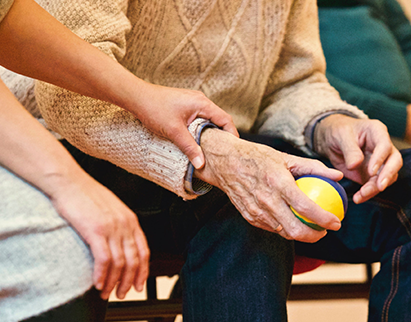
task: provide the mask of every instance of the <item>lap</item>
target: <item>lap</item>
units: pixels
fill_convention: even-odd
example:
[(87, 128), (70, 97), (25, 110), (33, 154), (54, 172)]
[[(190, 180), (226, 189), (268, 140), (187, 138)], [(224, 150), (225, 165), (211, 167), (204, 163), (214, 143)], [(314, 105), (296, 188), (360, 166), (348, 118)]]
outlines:
[(89, 290), (92, 285), (92, 258), (88, 248), (72, 228), (60, 217), (47, 197), (37, 190), (5, 169), (0, 167), (0, 242), (0, 305), (0, 310), (2, 314), (2, 321), (15, 321), (35, 315), (67, 302)]
[[(67, 144), (69, 149), (85, 169), (97, 179), (116, 193), (132, 210), (136, 212), (153, 250), (177, 252), (184, 251), (188, 242), (207, 220), (213, 217), (229, 200), (220, 190), (214, 189), (209, 193), (195, 200), (187, 202), (164, 189), (137, 176), (131, 174), (105, 161), (95, 159), (86, 155)], [(375, 198), (363, 204), (357, 205), (350, 200), (347, 215), (343, 222), (342, 227), (338, 232), (329, 232), (325, 238), (316, 244), (310, 245), (296, 242), (296, 250), (299, 254), (331, 260), (349, 262), (371, 262), (378, 261), (382, 254), (408, 241), (411, 229), (410, 218), (410, 202), (402, 196), (411, 194), (411, 177), (409, 173), (411, 168), (411, 150), (403, 151), (404, 165), (397, 182)], [(281, 140), (259, 135), (241, 134), (244, 139), (268, 145), (287, 153), (308, 157), (289, 144)], [(350, 198), (360, 186), (345, 178), (342, 182)]]

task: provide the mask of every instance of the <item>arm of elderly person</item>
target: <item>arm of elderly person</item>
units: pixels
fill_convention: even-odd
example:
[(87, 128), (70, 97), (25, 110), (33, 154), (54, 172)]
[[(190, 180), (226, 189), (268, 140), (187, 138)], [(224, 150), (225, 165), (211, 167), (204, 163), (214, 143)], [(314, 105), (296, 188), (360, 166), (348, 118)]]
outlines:
[[(396, 180), (397, 173), (402, 163), (399, 153), (392, 145), (385, 127), (381, 122), (368, 120), (358, 109), (341, 101), (338, 94), (328, 83), (324, 75), (325, 67), (315, 22), (316, 10), (313, 2), (295, 1), (294, 20), (290, 21), (283, 49), (282, 57), (277, 64), (268, 87), (269, 94), (263, 103), (265, 107), (259, 118), (256, 129), (261, 133), (284, 138), (308, 153), (312, 153), (304, 134), (308, 123), (319, 116), (328, 116), (318, 123), (313, 134), (316, 143), (314, 148), (319, 153), (328, 157), (337, 169), (341, 170), (345, 176), (363, 185), (353, 198), (355, 202), (362, 202), (374, 196)], [(314, 242), (323, 236), (326, 232), (316, 232), (300, 223), (291, 212), (289, 206), (293, 206), (298, 211), (327, 229), (338, 230), (340, 225), (332, 215), (322, 210), (299, 191), (293, 178), (305, 174), (322, 175), (334, 180), (342, 179), (341, 172), (327, 168), (319, 161), (291, 156), (267, 147), (241, 140), (216, 129), (207, 129), (201, 137), (201, 145), (206, 156), (206, 168), (194, 172), (197, 177), (218, 187), (227, 193), (233, 203), (247, 220), (254, 225), (274, 232), (280, 223), (284, 229), (278, 233), (286, 238), (309, 242)]]

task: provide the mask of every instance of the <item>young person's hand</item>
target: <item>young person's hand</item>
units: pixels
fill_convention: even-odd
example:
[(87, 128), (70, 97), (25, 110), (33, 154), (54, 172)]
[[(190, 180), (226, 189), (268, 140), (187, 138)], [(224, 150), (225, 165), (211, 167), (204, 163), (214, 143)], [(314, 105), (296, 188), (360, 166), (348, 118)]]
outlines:
[(50, 198), (59, 214), (68, 221), (90, 247), (94, 258), (94, 272), (93, 279), (95, 287), (100, 290), (102, 299), (108, 299), (115, 286), (118, 285), (116, 292), (118, 298), (123, 299), (133, 284), (137, 291), (142, 291), (149, 272), (149, 261), (150, 253), (145, 236), (138, 222), (136, 215), (127, 207), (110, 191), (85, 173), (78, 167), (73, 167), (74, 180), (72, 175), (68, 177), (56, 175), (49, 178), (51, 184), (54, 188)]
[(221, 128), (238, 136), (237, 131), (232, 121), (231, 116), (218, 107), (201, 92), (192, 90), (174, 88), (150, 84), (137, 77), (113, 59), (77, 36), (49, 14), (33, 0), (15, 0), (14, 4), (0, 25), (0, 64), (17, 73), (47, 82), (59, 86), (77, 93), (99, 99), (120, 106), (133, 114), (152, 132), (172, 141), (189, 159), (196, 168), (201, 168), (204, 164), (204, 156), (200, 148), (187, 130), (188, 125), (196, 118), (203, 118), (209, 120)]
[(144, 234), (139, 225), (136, 215), (110, 191), (84, 172), (64, 147), (36, 120), (21, 106), (5, 85), (0, 81), (0, 139), (0, 164), (16, 174), (46, 194), (50, 199), (58, 212), (78, 233), (90, 247), (94, 260), (94, 283), (97, 289), (102, 291), (101, 296), (106, 299), (118, 282), (117, 296), (122, 299), (133, 284), (139, 292), (143, 289), (144, 283), (148, 276), (149, 266), (149, 250)]
[(172, 141), (189, 159), (195, 168), (199, 169), (203, 167), (205, 161), (203, 153), (200, 147), (195, 141), (187, 129), (191, 122), (198, 118), (203, 118), (209, 120), (222, 129), (231, 133), (238, 137), (238, 133), (230, 115), (221, 109), (205, 96), (202, 92), (198, 91), (161, 86), (145, 83), (136, 91), (139, 95), (135, 105), (130, 104), (128, 110), (132, 112), (147, 128), (156, 134)]

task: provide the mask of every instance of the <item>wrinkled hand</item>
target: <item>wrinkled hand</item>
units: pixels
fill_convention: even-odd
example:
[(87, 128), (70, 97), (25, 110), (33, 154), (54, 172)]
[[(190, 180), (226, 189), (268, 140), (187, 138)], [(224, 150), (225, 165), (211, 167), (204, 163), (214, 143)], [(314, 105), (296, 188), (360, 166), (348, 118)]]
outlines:
[[(294, 177), (309, 174), (321, 175), (336, 181), (342, 179), (342, 173), (337, 170), (328, 168), (319, 161), (292, 156), (275, 150), (267, 146), (249, 142), (240, 139), (226, 132), (215, 129), (207, 129), (202, 133), (201, 144), (206, 156), (206, 166), (202, 169), (194, 172), (197, 177), (223, 190), (245, 219), (254, 226), (277, 233), (288, 239), (293, 239), (305, 242), (314, 242), (325, 236), (326, 231), (317, 231), (310, 228), (298, 220), (290, 209), (290, 205), (299, 213), (305, 216), (326, 229), (338, 230), (341, 224), (336, 216), (324, 210), (307, 197), (296, 185)], [(279, 232), (275, 229), (280, 225), (284, 228)]]
[(363, 202), (375, 196), (397, 180), (398, 176), (398, 172), (402, 166), (402, 158), (400, 153), (393, 145), (390, 139), (386, 126), (379, 121), (366, 119), (357, 119), (343, 115), (336, 114), (328, 117), (321, 121), (317, 126), (315, 132), (315, 148), (318, 153), (329, 158), (332, 163), (335, 167), (343, 172), (346, 177), (362, 185), (361, 189), (353, 197), (354, 202), (359, 203)]
[(205, 96), (202, 92), (198, 91), (161, 86), (145, 83), (140, 89), (138, 100), (139, 104), (131, 109), (138, 119), (151, 131), (160, 136), (170, 140), (179, 147), (182, 152), (187, 155), (194, 167), (198, 169), (204, 166), (204, 156), (200, 147), (195, 141), (187, 129), (188, 125), (192, 123), (196, 118), (202, 118), (207, 119), (219, 127), (237, 136), (238, 138), (238, 133), (230, 115), (221, 109)]
[(114, 288), (118, 283), (117, 297), (123, 299), (133, 284), (138, 291), (142, 291), (149, 272), (149, 250), (145, 236), (138, 222), (136, 215), (127, 207), (109, 190), (87, 175), (77, 176), (76, 182), (67, 182), (67, 180), (59, 180), (54, 193), (50, 198), (60, 215), (69, 222), (90, 247), (94, 258), (94, 269), (93, 278), (95, 287), (101, 291), (101, 298), (107, 299)]

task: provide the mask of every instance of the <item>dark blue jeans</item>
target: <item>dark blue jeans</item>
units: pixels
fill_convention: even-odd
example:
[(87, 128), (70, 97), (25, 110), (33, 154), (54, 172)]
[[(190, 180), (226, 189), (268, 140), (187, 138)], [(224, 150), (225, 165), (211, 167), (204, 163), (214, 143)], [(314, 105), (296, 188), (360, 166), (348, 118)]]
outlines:
[[(404, 152), (405, 165), (397, 184), (371, 201), (361, 205), (350, 204), (341, 229), (337, 232), (329, 232), (325, 238), (315, 244), (305, 244), (288, 241), (277, 235), (254, 227), (245, 221), (221, 190), (214, 189), (209, 193), (192, 201), (184, 201), (170, 192), (137, 176), (132, 175), (110, 163), (92, 158), (65, 143), (68, 149), (84, 169), (118, 195), (137, 215), (148, 240), (153, 255), (165, 253), (185, 254), (186, 261), (181, 273), (184, 304), (184, 322), (226, 321), (230, 322), (287, 321), (286, 302), (291, 282), (294, 253), (329, 260), (352, 263), (382, 262), (381, 272), (374, 278), (370, 300), (370, 321), (411, 321), (411, 291), (410, 222), (411, 204), (410, 151)], [(246, 139), (267, 144), (285, 152), (302, 155), (297, 150), (282, 141), (260, 136), (247, 136)], [(359, 186), (345, 179), (343, 183), (350, 198)]]

